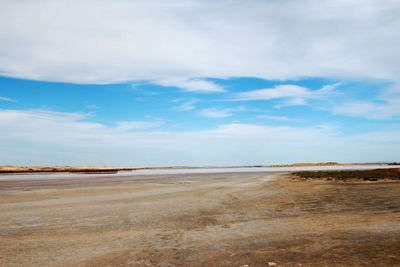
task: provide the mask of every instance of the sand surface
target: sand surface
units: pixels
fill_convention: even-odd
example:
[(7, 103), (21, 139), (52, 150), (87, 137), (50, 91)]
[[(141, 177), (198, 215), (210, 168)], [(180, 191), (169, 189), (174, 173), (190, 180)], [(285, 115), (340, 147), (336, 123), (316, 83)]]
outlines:
[(6, 181), (0, 182), (0, 266), (245, 266), (266, 266), (275, 262), (279, 266), (343, 266), (365, 265), (376, 266), (391, 266), (400, 264), (400, 183), (390, 182), (337, 183), (293, 180), (288, 174), (266, 173), (218, 173), (214, 174), (192, 174), (122, 177), (98, 177), (94, 179), (78, 179)]

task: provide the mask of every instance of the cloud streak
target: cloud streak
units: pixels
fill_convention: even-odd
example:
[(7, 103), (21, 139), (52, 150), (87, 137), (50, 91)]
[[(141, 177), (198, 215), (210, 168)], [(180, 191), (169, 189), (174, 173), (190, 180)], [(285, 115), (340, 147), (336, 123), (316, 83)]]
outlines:
[(197, 99), (192, 99), (186, 100), (186, 101), (181, 99), (177, 99), (177, 100), (173, 102), (180, 102), (184, 101), (183, 103), (175, 107), (174, 106), (174, 110), (181, 111), (185, 111), (194, 110), (196, 108), (194, 104), (200, 101)]
[(331, 111), (335, 114), (356, 117), (360, 117), (377, 120), (392, 119), (400, 119), (400, 100), (393, 100), (383, 103), (379, 103), (368, 101), (351, 101), (339, 104), (334, 106)]
[(283, 121), (287, 122), (296, 121), (296, 119), (287, 117), (288, 116), (282, 116), (266, 115), (258, 115), (257, 118), (262, 119), (277, 121)]
[(228, 117), (233, 115), (232, 113), (233, 109), (228, 108), (224, 109), (212, 108), (208, 108), (200, 111), (199, 114), (204, 117), (213, 118), (223, 118)]
[(283, 85), (276, 85), (275, 87), (250, 91), (239, 93), (230, 101), (242, 101), (263, 100), (284, 99), (281, 105), (289, 106), (298, 105), (306, 105), (308, 99), (317, 99), (324, 98), (330, 95), (334, 89), (342, 84), (338, 83), (336, 83), (338, 84), (327, 85), (318, 90), (311, 90), (307, 88), (301, 86), (289, 84)]
[(8, 97), (0, 97), (0, 101), (13, 102), (18, 102), (16, 100)]
[(167, 87), (177, 87), (182, 89), (185, 91), (200, 93), (208, 93), (223, 92), (225, 91), (223, 87), (212, 82), (204, 80), (205, 79), (188, 79), (176, 78), (168, 77), (170, 78), (166, 78), (153, 81), (152, 83), (155, 84)]

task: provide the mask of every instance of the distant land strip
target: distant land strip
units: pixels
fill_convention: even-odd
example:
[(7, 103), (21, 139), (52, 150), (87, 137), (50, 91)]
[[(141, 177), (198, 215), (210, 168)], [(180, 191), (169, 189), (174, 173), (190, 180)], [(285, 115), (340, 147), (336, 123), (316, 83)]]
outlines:
[(326, 162), (320, 163), (300, 163), (277, 165), (262, 165), (240, 166), (214, 166), (192, 167), (188, 166), (170, 167), (115, 167), (93, 166), (82, 167), (60, 166), (0, 166), (0, 173), (19, 173), (42, 172), (70, 172), (93, 173), (109, 173), (121, 171), (145, 170), (148, 169), (202, 169), (225, 168), (251, 168), (274, 167), (293, 167), (316, 166), (337, 166), (360, 165), (400, 165), (400, 163), (348, 163)]

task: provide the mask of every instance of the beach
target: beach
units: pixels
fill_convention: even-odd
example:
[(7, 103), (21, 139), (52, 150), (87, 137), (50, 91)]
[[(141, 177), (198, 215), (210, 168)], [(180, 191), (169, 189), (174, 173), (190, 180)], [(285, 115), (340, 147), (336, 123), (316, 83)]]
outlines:
[(115, 176), (99, 175), (90, 179), (77, 176), (66, 179), (4, 179), (0, 181), (0, 266), (246, 266), (319, 266), (364, 265), (385, 266), (400, 265), (400, 233), (400, 183), (392, 181), (363, 182), (307, 181), (297, 179), (287, 172), (229, 172), (126, 175)]

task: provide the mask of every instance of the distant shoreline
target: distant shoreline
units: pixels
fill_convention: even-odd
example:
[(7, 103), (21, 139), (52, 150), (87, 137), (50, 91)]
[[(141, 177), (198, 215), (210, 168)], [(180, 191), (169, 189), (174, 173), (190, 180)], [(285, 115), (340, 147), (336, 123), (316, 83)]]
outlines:
[(25, 173), (48, 172), (66, 172), (89, 173), (115, 173), (121, 171), (147, 170), (164, 169), (202, 169), (233, 168), (247, 168), (290, 167), (317, 166), (340, 166), (363, 165), (381, 165), (385, 166), (390, 165), (400, 165), (400, 163), (346, 163), (328, 162), (323, 163), (297, 163), (293, 164), (271, 165), (263, 165), (241, 166), (211, 166), (195, 167), (191, 166), (169, 167), (115, 167), (93, 166), (81, 167), (59, 166), (52, 167), (48, 166), (0, 166), (0, 173)]
[(61, 167), (27, 166), (0, 166), (0, 173), (22, 173), (45, 172), (67, 172), (98, 173), (102, 173), (100, 172), (109, 173), (121, 171), (141, 170), (146, 168), (140, 167), (102, 167), (98, 166), (80, 167)]

